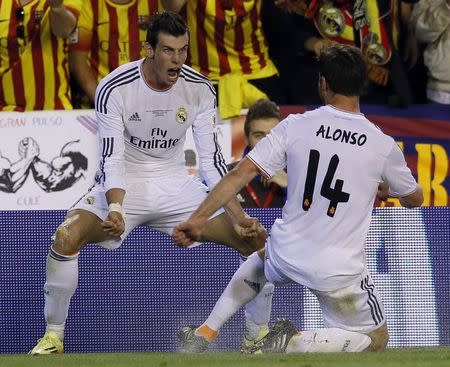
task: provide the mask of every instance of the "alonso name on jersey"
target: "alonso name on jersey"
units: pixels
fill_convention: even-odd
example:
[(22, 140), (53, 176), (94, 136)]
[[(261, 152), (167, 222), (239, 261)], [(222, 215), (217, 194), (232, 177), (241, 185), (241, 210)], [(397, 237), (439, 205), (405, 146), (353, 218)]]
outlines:
[(367, 136), (365, 134), (361, 134), (357, 132), (353, 132), (349, 130), (341, 129), (334, 129), (329, 126), (321, 125), (319, 129), (316, 132), (316, 136), (325, 139), (331, 139), (331, 140), (349, 144), (361, 146), (365, 144), (367, 140)]

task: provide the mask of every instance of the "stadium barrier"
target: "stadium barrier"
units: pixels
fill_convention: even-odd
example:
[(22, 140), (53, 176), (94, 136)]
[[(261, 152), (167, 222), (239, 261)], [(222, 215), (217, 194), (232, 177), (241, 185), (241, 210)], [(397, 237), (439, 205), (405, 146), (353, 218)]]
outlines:
[[(176, 333), (180, 326), (187, 324), (198, 324), (204, 320), (238, 266), (238, 254), (221, 246), (208, 244), (189, 250), (175, 247), (168, 236), (139, 226), (118, 250), (108, 251), (96, 246), (88, 246), (80, 256), (80, 277), (79, 286), (70, 308), (66, 331), (66, 352), (176, 351), (177, 347)], [(450, 345), (450, 271), (450, 207), (428, 207), (411, 210), (400, 208), (375, 208), (367, 242), (367, 256), (369, 269), (384, 301), (390, 335), (389, 347), (414, 347)], [(64, 211), (2, 211), (0, 218), (0, 353), (25, 353), (33, 346), (45, 329), (43, 313), (44, 298), (45, 262), (51, 236), (64, 216)], [(283, 317), (292, 318), (302, 330), (321, 327), (322, 322), (318, 306), (310, 293), (297, 284), (275, 289), (272, 319)], [(244, 326), (242, 310), (226, 324), (211, 350), (237, 350), (242, 339)], [(265, 226), (270, 226), (281, 213), (279, 209), (252, 209), (248, 213), (258, 216)]]

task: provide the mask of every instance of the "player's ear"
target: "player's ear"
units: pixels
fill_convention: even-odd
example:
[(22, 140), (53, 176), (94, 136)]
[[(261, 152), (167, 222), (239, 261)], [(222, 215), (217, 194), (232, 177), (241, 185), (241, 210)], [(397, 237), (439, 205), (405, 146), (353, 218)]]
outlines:
[(322, 92), (326, 92), (328, 89), (328, 87), (326, 79), (321, 75), (319, 75), (319, 90)]
[(153, 59), (154, 57), (154, 50), (152, 46), (147, 42), (145, 42), (144, 45), (144, 49), (145, 53), (148, 58)]

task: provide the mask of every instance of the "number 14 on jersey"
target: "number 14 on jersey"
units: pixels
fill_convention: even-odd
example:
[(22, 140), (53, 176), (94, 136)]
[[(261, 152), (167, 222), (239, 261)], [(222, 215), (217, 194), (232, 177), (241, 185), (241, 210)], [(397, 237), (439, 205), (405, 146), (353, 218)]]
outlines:
[[(336, 180), (334, 188), (331, 187), (333, 180), (339, 162), (339, 158), (335, 153), (332, 157), (328, 165), (328, 168), (322, 184), (320, 194), (330, 201), (327, 213), (328, 216), (333, 217), (336, 211), (338, 203), (343, 203), (348, 202), (350, 195), (342, 190), (345, 181), (338, 179)], [(316, 183), (317, 172), (320, 158), (320, 152), (316, 150), (311, 150), (310, 152), (307, 170), (307, 174), (305, 182), (305, 186), (303, 198), (303, 203), (302, 207), (307, 212), (313, 203), (314, 188)]]

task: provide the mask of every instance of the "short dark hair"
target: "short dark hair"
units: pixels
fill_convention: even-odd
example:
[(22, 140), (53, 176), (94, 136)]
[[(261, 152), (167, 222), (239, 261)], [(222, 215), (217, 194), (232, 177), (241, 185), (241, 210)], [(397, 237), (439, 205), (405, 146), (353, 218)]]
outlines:
[(330, 89), (335, 93), (350, 96), (360, 96), (364, 88), (367, 81), (367, 66), (360, 50), (353, 46), (341, 44), (334, 44), (323, 48), (318, 59), (320, 75), (324, 77)]
[(160, 13), (156, 13), (152, 18), (147, 28), (146, 40), (154, 49), (158, 42), (158, 37), (159, 33), (166, 33), (175, 37), (181, 36), (189, 32), (188, 27), (186, 23), (181, 16), (177, 13), (172, 12), (168, 11), (165, 11)]
[(244, 125), (245, 136), (248, 137), (250, 132), (250, 125), (252, 121), (259, 119), (271, 118), (275, 118), (281, 121), (281, 114), (278, 106), (273, 102), (269, 100), (263, 99), (259, 99), (252, 105), (250, 107), (247, 113)]

